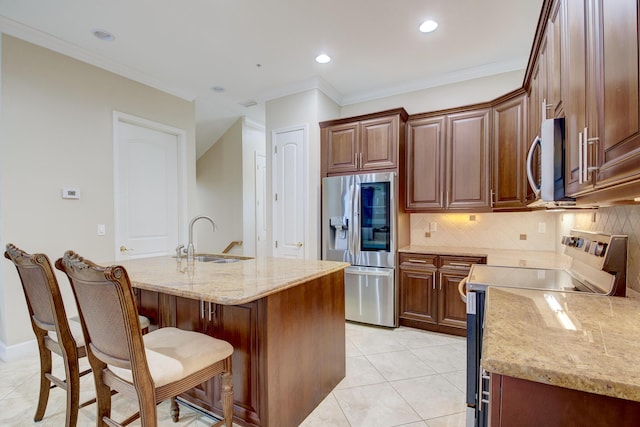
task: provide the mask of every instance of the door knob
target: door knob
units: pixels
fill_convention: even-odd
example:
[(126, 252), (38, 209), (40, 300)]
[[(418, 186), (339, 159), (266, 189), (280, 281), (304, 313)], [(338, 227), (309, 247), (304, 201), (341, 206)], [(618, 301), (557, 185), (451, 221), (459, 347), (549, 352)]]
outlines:
[(303, 243), (301, 242), (299, 242), (295, 245), (299, 248), (303, 246)]
[(135, 250), (132, 248), (127, 248), (123, 245), (121, 245), (119, 249), (121, 253), (125, 253), (126, 252)]

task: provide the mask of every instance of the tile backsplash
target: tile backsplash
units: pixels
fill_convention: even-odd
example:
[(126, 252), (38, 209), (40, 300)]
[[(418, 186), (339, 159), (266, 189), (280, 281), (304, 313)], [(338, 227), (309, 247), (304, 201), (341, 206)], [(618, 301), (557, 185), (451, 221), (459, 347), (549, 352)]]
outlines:
[(557, 213), (539, 212), (478, 213), (472, 214), (455, 213), (437, 214), (412, 214), (410, 218), (411, 236), (411, 244), (415, 245), (438, 246), (459, 246), (479, 248), (555, 251)]
[(595, 210), (569, 210), (561, 212), (540, 211), (526, 212), (457, 214), (412, 214), (410, 218), (411, 236), (411, 244), (430, 246), (459, 246), (466, 247), (523, 250), (533, 250), (563, 252), (559, 239), (573, 228), (585, 230), (628, 235), (628, 256), (627, 285), (640, 292), (640, 205), (626, 205), (602, 208)]

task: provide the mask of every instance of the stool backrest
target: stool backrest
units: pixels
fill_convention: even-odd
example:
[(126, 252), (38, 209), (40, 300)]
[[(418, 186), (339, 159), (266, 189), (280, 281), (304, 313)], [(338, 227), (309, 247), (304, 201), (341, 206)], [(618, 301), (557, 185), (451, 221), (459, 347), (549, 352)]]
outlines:
[(70, 331), (65, 309), (57, 280), (49, 259), (46, 255), (41, 253), (29, 254), (12, 244), (7, 244), (4, 256), (14, 264), (18, 272), (26, 300), (34, 332), (38, 334), (37, 328), (46, 331), (53, 331), (57, 333), (61, 342), (68, 340), (75, 346), (75, 342)]
[(56, 267), (65, 272), (69, 279), (77, 303), (89, 353), (104, 363), (126, 369), (131, 369), (135, 372), (138, 368), (148, 372), (141, 330), (134, 296), (126, 270), (120, 266), (102, 267), (80, 256), (72, 251), (67, 251), (62, 258), (56, 261)]

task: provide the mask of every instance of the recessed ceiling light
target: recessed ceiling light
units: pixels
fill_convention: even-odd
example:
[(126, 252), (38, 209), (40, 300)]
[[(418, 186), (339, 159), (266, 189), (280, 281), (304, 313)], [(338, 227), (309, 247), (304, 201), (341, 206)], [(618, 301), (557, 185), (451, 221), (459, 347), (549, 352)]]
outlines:
[(438, 25), (439, 24), (435, 21), (431, 20), (426, 20), (428, 21), (425, 21), (420, 25), (419, 30), (424, 33), (428, 33), (433, 31), (437, 29)]
[(323, 64), (327, 63), (331, 61), (331, 59), (328, 55), (324, 54), (320, 54), (315, 58), (316, 62)]
[(111, 33), (105, 30), (104, 30), (97, 29), (93, 30), (93, 35), (99, 39), (105, 41), (111, 41), (115, 40), (115, 36)]

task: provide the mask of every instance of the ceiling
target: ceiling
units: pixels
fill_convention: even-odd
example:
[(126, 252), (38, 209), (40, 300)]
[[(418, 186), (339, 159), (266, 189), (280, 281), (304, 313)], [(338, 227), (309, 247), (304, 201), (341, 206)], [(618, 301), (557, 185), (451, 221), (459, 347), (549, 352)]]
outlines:
[[(135, 0), (88, 1), (84, 0), (0, 0), (0, 31), (79, 59), (191, 101), (195, 101), (197, 153), (199, 158), (240, 116), (264, 125), (264, 101), (311, 88), (320, 88), (341, 106), (508, 71), (522, 70), (524, 74), (543, 0)], [(417, 26), (427, 18), (439, 21), (439, 28), (433, 33), (420, 33)], [(95, 29), (106, 30), (115, 36), (114, 41), (103, 41), (92, 35)], [(333, 58), (329, 64), (317, 64), (314, 59), (319, 53), (326, 53)], [(211, 89), (216, 86), (225, 88), (221, 93)]]

